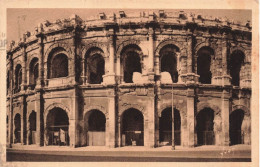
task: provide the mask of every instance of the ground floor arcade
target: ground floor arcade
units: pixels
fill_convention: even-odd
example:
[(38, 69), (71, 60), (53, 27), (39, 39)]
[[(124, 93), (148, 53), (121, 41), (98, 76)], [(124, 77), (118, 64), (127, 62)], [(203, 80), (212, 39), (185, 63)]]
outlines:
[[(83, 120), (71, 120), (69, 111), (61, 107), (52, 107), (41, 121), (37, 115), (37, 112), (33, 111), (27, 116), (27, 120), (23, 122), (24, 118), (19, 112), (14, 115), (12, 132), (7, 133), (12, 135), (10, 144), (19, 143), (26, 145), (53, 146), (53, 145), (78, 147), (93, 146), (123, 147), (126, 146), (139, 146), (158, 147), (168, 145), (172, 145), (172, 139), (174, 134), (174, 139), (175, 145), (178, 145), (190, 147), (204, 145), (224, 145), (223, 139), (225, 135), (223, 132), (228, 133), (229, 139), (229, 145), (244, 144), (250, 144), (251, 140), (250, 135), (250, 117), (241, 109), (236, 109), (229, 114), (229, 119), (228, 130), (223, 128), (222, 121), (212, 108), (206, 107), (201, 110), (193, 117), (193, 121), (190, 121), (188, 116), (184, 117), (178, 109), (169, 107), (163, 109), (160, 115), (154, 115), (153, 125), (151, 127), (151, 117), (146, 115), (138, 109), (133, 107), (127, 109), (119, 116), (115, 115), (114, 120), (106, 113), (98, 109), (92, 109), (84, 113)], [(190, 130), (188, 127), (190, 122), (194, 122), (194, 129)], [(149, 144), (152, 140), (155, 144)], [(192, 140), (193, 145), (189, 144)], [(39, 120), (44, 123), (38, 123)]]

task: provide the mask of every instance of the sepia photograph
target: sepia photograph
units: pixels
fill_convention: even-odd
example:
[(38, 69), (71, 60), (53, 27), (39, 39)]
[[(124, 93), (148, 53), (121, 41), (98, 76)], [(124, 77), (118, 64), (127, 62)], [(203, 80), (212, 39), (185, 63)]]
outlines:
[(253, 9), (236, 8), (232, 9), (168, 8), (108, 8), (62, 8), (47, 8), (38, 6), (37, 8), (6, 8), (6, 34), (3, 64), (1, 78), (5, 80), (4, 104), (6, 111), (3, 126), (6, 142), (4, 148), (6, 165), (18, 162), (159, 162), (230, 162), (252, 163), (252, 149), (259, 149), (253, 145), (254, 135), (252, 129), (259, 131), (258, 122), (253, 123), (251, 116), (259, 112), (258, 107), (251, 107), (259, 101), (252, 98), (253, 92), (258, 94), (252, 86), (255, 74), (260, 75), (252, 63), (258, 63), (253, 47)]

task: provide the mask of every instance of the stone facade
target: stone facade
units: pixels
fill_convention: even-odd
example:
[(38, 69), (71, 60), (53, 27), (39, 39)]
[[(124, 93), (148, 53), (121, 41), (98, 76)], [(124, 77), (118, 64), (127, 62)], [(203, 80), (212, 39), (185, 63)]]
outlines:
[[(26, 32), (23, 37), (18, 43), (12, 42), (7, 52), (7, 109), (8, 137), (7, 142), (10, 147), (15, 143), (32, 144), (43, 146), (60, 144), (78, 147), (93, 145), (105, 145), (109, 147), (119, 147), (127, 145), (143, 145), (149, 147), (157, 147), (166, 143), (171, 143), (171, 128), (162, 123), (172, 119), (170, 107), (174, 107), (174, 119), (175, 139), (178, 144), (187, 147), (212, 144), (222, 146), (237, 144), (251, 144), (251, 120), (250, 116), (251, 82), (251, 27), (250, 22), (243, 24), (220, 18), (205, 17), (184, 12), (168, 13), (161, 10), (156, 13), (149, 13), (143, 12), (136, 15), (128, 15), (122, 11), (117, 15), (109, 16), (101, 12), (96, 18), (84, 21), (76, 15), (68, 19), (58, 20), (54, 22), (45, 21), (37, 26), (34, 32)], [(167, 116), (166, 109), (170, 109)]]

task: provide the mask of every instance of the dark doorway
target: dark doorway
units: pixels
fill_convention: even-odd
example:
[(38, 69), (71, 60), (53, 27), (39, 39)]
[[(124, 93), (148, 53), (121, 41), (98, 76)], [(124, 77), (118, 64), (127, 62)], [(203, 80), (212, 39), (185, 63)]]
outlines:
[[(162, 111), (161, 117), (159, 119), (159, 137), (160, 145), (172, 145), (172, 108), (166, 108), (166, 109)], [(181, 120), (179, 111), (176, 109), (174, 109), (174, 133), (175, 145), (181, 145)]]
[(207, 47), (203, 47), (198, 51), (197, 66), (197, 74), (200, 75), (199, 82), (205, 84), (210, 84), (211, 82), (212, 75), (211, 70), (211, 57), (214, 53), (212, 49)]
[(161, 72), (169, 72), (171, 76), (172, 80), (173, 83), (177, 83), (178, 81), (177, 61), (176, 52), (180, 50), (175, 46), (173, 45), (166, 45), (168, 46), (164, 46), (160, 51), (161, 63)]
[(230, 75), (232, 79), (231, 80), (231, 84), (235, 86), (239, 86), (240, 84), (240, 75), (241, 67), (243, 63), (244, 59), (244, 55), (243, 52), (239, 51), (235, 51), (231, 54), (228, 64), (228, 68), (230, 72)]
[(21, 118), (20, 114), (16, 114), (14, 120), (14, 126), (15, 124), (14, 133), (14, 143), (21, 143)]
[(66, 77), (68, 76), (68, 59), (66, 55), (64, 54), (60, 54), (56, 55), (53, 59), (51, 63), (51, 77), (49, 78), (53, 78)]
[(230, 133), (230, 144), (233, 145), (239, 144), (243, 144), (243, 133), (241, 129), (242, 123), (244, 118), (244, 114), (243, 110), (237, 110), (233, 111), (230, 115), (229, 121), (230, 123), (229, 131)]
[(204, 108), (206, 109), (201, 110), (198, 114), (196, 118), (197, 124), (196, 128), (197, 130), (197, 141), (198, 145), (214, 145), (215, 141), (214, 133), (213, 129), (214, 125), (213, 120), (214, 122), (214, 112), (213, 110), (209, 108)]
[[(85, 119), (85, 125), (87, 137), (87, 145), (90, 146), (105, 146), (105, 142), (106, 136), (105, 137), (106, 124), (106, 120), (105, 116), (101, 111), (97, 110), (93, 110), (89, 112), (91, 113), (90, 114), (88, 118), (88, 125), (86, 125), (87, 121)], [(84, 118), (87, 119), (87, 117)]]
[(144, 144), (144, 122), (143, 115), (139, 110), (133, 109), (129, 109), (125, 111), (122, 116), (122, 146), (143, 146)]
[(68, 135), (69, 120), (66, 111), (63, 110), (63, 109), (56, 107), (50, 111), (49, 112), (47, 118), (47, 131), (45, 135), (47, 141), (47, 145), (59, 145), (64, 146), (69, 145), (69, 133)]
[(127, 83), (133, 83), (133, 73), (136, 72), (140, 72), (141, 74), (141, 64), (140, 60), (141, 61), (139, 56), (138, 53), (137, 53), (133, 51), (129, 52), (128, 52), (125, 60), (124, 73), (124, 81)]
[(104, 67), (105, 63), (103, 58), (102, 55), (96, 54), (97, 55), (93, 55), (89, 60), (88, 58), (89, 62), (88, 64), (89, 68), (88, 66), (89, 78), (89, 83), (92, 84), (101, 84), (103, 82), (103, 78), (104, 72), (105, 74)]
[(36, 112), (34, 111), (32, 111), (29, 117), (29, 137), (28, 135), (29, 139), (29, 144), (36, 144)]

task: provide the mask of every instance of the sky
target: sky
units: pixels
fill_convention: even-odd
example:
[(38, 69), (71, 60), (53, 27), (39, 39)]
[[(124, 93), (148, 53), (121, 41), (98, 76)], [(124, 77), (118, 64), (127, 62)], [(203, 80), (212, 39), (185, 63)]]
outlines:
[(124, 10), (126, 14), (144, 11), (148, 11), (152, 10), (157, 13), (159, 10), (163, 10), (166, 12), (174, 12), (179, 11), (190, 12), (198, 14), (202, 14), (202, 16), (224, 17), (244, 23), (252, 20), (252, 15), (251, 10), (217, 9), (158, 9), (85, 9), (79, 8), (81, 9), (63, 8), (65, 9), (57, 8), (7, 8), (7, 40), (9, 44), (11, 40), (18, 41), (20, 33), (20, 36), (27, 31), (33, 32), (35, 28), (39, 23), (43, 23), (46, 20), (50, 20), (48, 21), (53, 22), (58, 19), (69, 18), (72, 14), (76, 14), (84, 20), (85, 20), (91, 16), (97, 15), (102, 12), (107, 14), (111, 14), (116, 13), (117, 15), (119, 11)]

